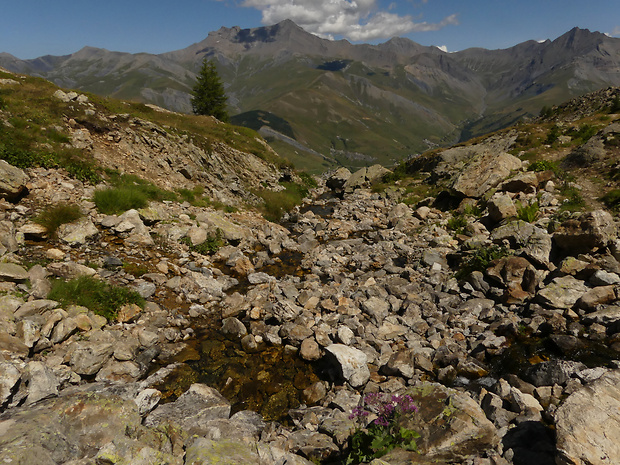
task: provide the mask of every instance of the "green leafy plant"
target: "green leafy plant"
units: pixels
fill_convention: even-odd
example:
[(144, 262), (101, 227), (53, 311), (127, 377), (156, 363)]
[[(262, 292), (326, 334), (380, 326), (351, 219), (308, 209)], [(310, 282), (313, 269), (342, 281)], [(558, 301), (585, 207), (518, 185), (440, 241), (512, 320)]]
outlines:
[(224, 240), (222, 236), (222, 231), (218, 228), (216, 231), (215, 235), (209, 235), (206, 240), (201, 243), (194, 245), (189, 237), (186, 236), (181, 239), (181, 243), (187, 244), (191, 251), (199, 253), (203, 255), (210, 255), (216, 253), (219, 249), (225, 245)]
[(60, 203), (53, 206), (47, 207), (43, 210), (34, 218), (34, 222), (40, 224), (46, 228), (50, 236), (55, 236), (58, 229), (62, 224), (71, 223), (80, 219), (83, 215), (78, 205), (64, 203)]
[(537, 219), (539, 212), (539, 204), (537, 201), (532, 203), (521, 205), (521, 204), (517, 206), (517, 215), (518, 219), (525, 221), (529, 223), (533, 223)]
[(104, 317), (110, 320), (116, 320), (119, 308), (126, 304), (135, 304), (143, 308), (146, 301), (138, 293), (127, 288), (112, 285), (89, 276), (83, 276), (69, 281), (57, 280), (52, 283), (52, 288), (47, 298), (58, 301), (64, 305), (77, 305), (87, 307), (96, 314)]
[(464, 234), (464, 229), (467, 225), (467, 218), (463, 215), (455, 215), (450, 218), (447, 222), (447, 226), (450, 230), (455, 232), (455, 234)]
[(396, 422), (402, 414), (418, 412), (418, 408), (414, 404), (410, 395), (390, 395), (383, 393), (371, 393), (364, 396), (360, 405), (354, 408), (349, 418), (355, 420), (359, 425), (356, 431), (350, 438), (350, 451), (346, 461), (347, 465), (369, 462), (386, 454), (397, 447), (412, 451), (417, 451), (416, 439), (421, 437), (416, 431), (402, 427)]
[(501, 258), (509, 255), (509, 250), (503, 247), (493, 244), (493, 245), (475, 248), (471, 252), (462, 263), (456, 275), (457, 279), (463, 279), (474, 271), (485, 271), (493, 260)]

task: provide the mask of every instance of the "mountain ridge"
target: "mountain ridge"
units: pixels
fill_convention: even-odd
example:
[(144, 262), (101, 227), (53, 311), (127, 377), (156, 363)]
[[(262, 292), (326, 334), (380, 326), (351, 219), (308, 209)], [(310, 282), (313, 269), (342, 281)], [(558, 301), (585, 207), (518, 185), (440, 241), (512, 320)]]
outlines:
[[(543, 106), (557, 104), (584, 93), (620, 84), (620, 40), (586, 29), (574, 28), (556, 39), (539, 42), (530, 40), (505, 49), (490, 50), (479, 48), (447, 53), (434, 46), (424, 46), (405, 38), (394, 38), (381, 44), (353, 44), (345, 40), (331, 41), (309, 34), (289, 19), (275, 25), (248, 29), (224, 27), (209, 33), (206, 38), (183, 49), (159, 54), (113, 52), (86, 46), (74, 54), (59, 57), (47, 56), (29, 60), (20, 60), (8, 54), (0, 54), (0, 65), (12, 71), (43, 77), (62, 87), (150, 103), (176, 111), (191, 112), (190, 93), (202, 60), (208, 58), (216, 61), (228, 95), (231, 115), (259, 110), (272, 114), (290, 124), (299, 143), (323, 154), (339, 154), (335, 158), (339, 164), (351, 165), (346, 153), (364, 153), (375, 161), (389, 165), (427, 148), (429, 143), (443, 145), (498, 129), (521, 119), (537, 115)], [(281, 146), (286, 155), (295, 162), (317, 163), (319, 159), (307, 160), (290, 147)]]

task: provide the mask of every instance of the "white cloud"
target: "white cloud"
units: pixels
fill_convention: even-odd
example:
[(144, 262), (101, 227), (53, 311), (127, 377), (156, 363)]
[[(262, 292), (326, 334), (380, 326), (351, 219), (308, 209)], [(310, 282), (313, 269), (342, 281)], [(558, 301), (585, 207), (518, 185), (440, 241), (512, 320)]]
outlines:
[(377, 39), (383, 39), (415, 32), (436, 31), (448, 25), (454, 25), (458, 24), (457, 14), (448, 16), (438, 23), (416, 22), (410, 14), (404, 16), (380, 10), (376, 0), (244, 0), (242, 6), (256, 8), (262, 12), (262, 23), (267, 24), (274, 24), (289, 18), (307, 31), (326, 38), (341, 36), (354, 41), (367, 41)]
[(614, 36), (620, 36), (620, 26), (618, 26), (612, 31), (611, 35)]

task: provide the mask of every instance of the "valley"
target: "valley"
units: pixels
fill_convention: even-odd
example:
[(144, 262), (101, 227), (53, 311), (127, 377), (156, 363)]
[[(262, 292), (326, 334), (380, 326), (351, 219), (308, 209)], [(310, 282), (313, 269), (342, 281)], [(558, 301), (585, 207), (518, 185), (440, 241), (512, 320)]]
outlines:
[(620, 89), (607, 88), (550, 108), (543, 116), (446, 149), (437, 148), (387, 169), (376, 164), (355, 171), (342, 167), (315, 178), (296, 171), (252, 131), (209, 118), (172, 113), (161, 108), (61, 90), (42, 79), (2, 71), (0, 87), (0, 458), (7, 463), (73, 464), (342, 463), (559, 464), (616, 462), (619, 342), (620, 244), (617, 231)]

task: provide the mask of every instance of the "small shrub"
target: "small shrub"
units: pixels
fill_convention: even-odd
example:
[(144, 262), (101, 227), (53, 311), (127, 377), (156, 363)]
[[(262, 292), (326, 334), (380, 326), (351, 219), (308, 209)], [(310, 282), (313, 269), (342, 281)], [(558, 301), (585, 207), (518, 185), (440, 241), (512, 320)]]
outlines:
[(61, 203), (56, 205), (45, 208), (38, 216), (34, 218), (34, 222), (40, 224), (46, 228), (50, 236), (55, 236), (58, 228), (63, 224), (71, 223), (80, 219), (83, 215), (78, 205)]
[[(402, 414), (418, 412), (417, 408), (409, 395), (400, 396), (381, 393), (371, 393), (364, 396), (360, 406), (354, 408), (349, 418), (356, 421), (361, 425), (350, 438), (350, 452), (345, 464), (354, 464), (370, 462), (374, 459), (381, 457), (397, 447), (412, 451), (417, 451), (416, 439), (420, 437), (417, 432), (400, 426), (397, 421)], [(368, 424), (369, 415), (377, 417)]]
[(140, 277), (149, 272), (148, 267), (145, 265), (133, 262), (128, 262), (123, 264), (123, 269), (126, 273), (130, 274), (135, 277)]
[(545, 140), (544, 143), (548, 145), (553, 145), (559, 138), (561, 134), (561, 130), (560, 129), (557, 125), (553, 125), (548, 132)]
[(135, 304), (143, 308), (146, 301), (136, 292), (123, 287), (111, 285), (92, 277), (83, 276), (69, 281), (57, 280), (53, 282), (48, 298), (58, 301), (64, 305), (77, 305), (87, 307), (96, 314), (104, 317), (111, 321), (116, 319), (119, 308), (126, 304)]
[(528, 171), (540, 172), (545, 171), (554, 171), (558, 170), (557, 164), (551, 161), (547, 160), (537, 160), (529, 165)]
[(304, 184), (310, 188), (315, 188), (319, 185), (318, 184), (315, 178), (311, 175), (303, 171), (298, 173), (298, 175)]
[(577, 129), (574, 129), (570, 134), (574, 142), (580, 144), (584, 144), (599, 131), (597, 128), (593, 126), (588, 124), (584, 124)]

